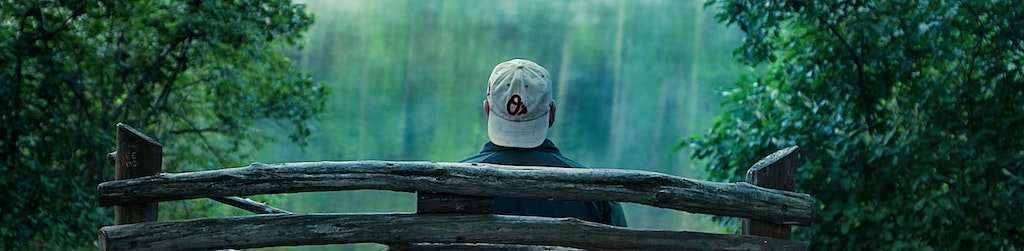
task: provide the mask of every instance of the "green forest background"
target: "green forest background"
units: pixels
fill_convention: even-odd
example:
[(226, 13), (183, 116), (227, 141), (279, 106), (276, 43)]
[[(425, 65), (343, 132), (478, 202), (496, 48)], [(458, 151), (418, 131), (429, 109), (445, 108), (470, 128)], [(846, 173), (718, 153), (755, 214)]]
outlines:
[[(1024, 6), (1015, 0), (965, 1), (923, 0), (895, 1), (694, 0), (488, 1), (347, 0), (343, 1), (237, 0), (227, 1), (117, 0), (0, 1), (0, 195), (0, 250), (95, 250), (97, 228), (112, 224), (112, 210), (96, 204), (95, 187), (114, 176), (106, 153), (114, 150), (114, 124), (123, 121), (164, 144), (164, 172), (206, 170), (264, 162), (365, 159), (458, 161), (477, 152), (486, 140), (482, 103), (486, 80), (494, 64), (513, 58), (528, 58), (548, 68), (552, 75), (559, 119), (549, 136), (570, 157), (590, 167), (639, 169), (701, 179), (737, 182), (757, 159), (785, 146), (800, 145), (802, 161), (797, 173), (797, 190), (813, 195), (820, 203), (815, 225), (796, 228), (794, 238), (809, 242), (814, 250), (1017, 250), (1024, 246), (1024, 28)], [(258, 196), (252, 198), (296, 212), (377, 212), (414, 211), (411, 193), (357, 191)], [(630, 227), (728, 233), (736, 231), (736, 220), (625, 204)], [(249, 214), (207, 199), (161, 203), (160, 220)], [(267, 249), (304, 250), (377, 250), (383, 245), (362, 244)]]
[[(717, 23), (698, 1), (306, 1), (307, 8), (318, 18), (306, 35), (303, 49), (290, 52), (296, 63), (331, 90), (322, 119), (314, 123), (308, 146), (304, 149), (283, 139), (264, 148), (253, 161), (349, 160), (368, 159), (457, 161), (477, 153), (487, 140), (485, 120), (481, 108), (487, 78), (495, 64), (513, 58), (526, 58), (545, 66), (554, 77), (554, 98), (559, 109), (558, 120), (548, 136), (568, 156), (588, 166), (647, 170), (689, 177), (705, 178), (705, 171), (676, 147), (681, 140), (709, 129), (720, 99), (715, 93), (735, 81), (742, 67), (729, 57), (743, 37), (739, 30)], [(374, 212), (415, 211), (413, 194), (371, 191), (286, 194), (277, 203), (284, 208), (301, 212)], [(722, 232), (728, 230), (707, 216), (626, 203), (624, 210), (631, 227)], [(268, 130), (282, 139), (286, 131)]]

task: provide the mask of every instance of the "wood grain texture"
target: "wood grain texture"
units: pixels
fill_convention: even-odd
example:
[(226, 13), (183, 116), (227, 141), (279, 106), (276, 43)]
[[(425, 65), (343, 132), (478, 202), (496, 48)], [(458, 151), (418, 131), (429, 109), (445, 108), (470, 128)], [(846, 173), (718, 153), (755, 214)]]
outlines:
[(550, 246), (535, 246), (525, 245), (503, 244), (452, 243), (417, 243), (419, 244), (399, 245), (392, 245), (388, 247), (388, 251), (586, 251), (582, 249), (564, 247)]
[(259, 202), (245, 198), (230, 196), (232, 197), (215, 197), (211, 199), (234, 207), (258, 214), (291, 214), (291, 212), (268, 205), (264, 203)]
[(494, 208), (494, 197), (489, 197), (469, 196), (438, 193), (422, 192), (416, 192), (416, 212), (421, 214), (440, 213), (484, 214), (492, 213)]
[(106, 226), (100, 229), (101, 250), (186, 250), (240, 248), (357, 243), (401, 244), (406, 243), (489, 243), (571, 247), (592, 250), (805, 250), (805, 243), (762, 237), (705, 233), (631, 229), (593, 223), (571, 218), (555, 218), (496, 215), (452, 215), (380, 214), (276, 214), (161, 222), (149, 222), (125, 225)]
[[(754, 164), (746, 174), (746, 181), (760, 187), (790, 191), (795, 190), (795, 171), (799, 164), (799, 149), (796, 145), (775, 152)], [(769, 222), (753, 219), (744, 219), (742, 227), (743, 234), (750, 235), (764, 236), (782, 239), (790, 239), (791, 227), (787, 225), (773, 224)]]
[[(155, 175), (162, 171), (162, 146), (156, 141), (127, 125), (118, 122), (116, 135), (117, 143), (117, 151), (112, 154), (115, 162), (115, 179), (120, 180)], [(124, 224), (151, 221), (156, 221), (158, 217), (158, 203), (151, 201), (118, 205), (114, 209), (115, 224)]]
[(724, 183), (695, 180), (651, 172), (632, 170), (512, 166), (472, 163), (403, 162), (390, 161), (350, 161), (346, 162), (308, 162), (273, 164), (253, 164), (247, 167), (152, 176), (101, 183), (98, 188), (100, 205), (177, 200), (210, 197), (245, 196), (263, 194), (370, 189), (412, 192), (417, 191), (488, 197), (520, 197), (571, 200), (616, 201), (637, 203), (692, 212), (757, 219), (780, 224), (807, 224), (813, 219), (815, 202), (811, 195), (763, 188), (745, 183)]

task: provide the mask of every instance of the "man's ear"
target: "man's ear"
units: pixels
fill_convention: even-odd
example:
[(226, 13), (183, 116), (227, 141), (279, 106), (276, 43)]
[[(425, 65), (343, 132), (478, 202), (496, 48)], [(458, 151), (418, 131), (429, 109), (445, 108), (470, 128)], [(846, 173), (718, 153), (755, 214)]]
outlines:
[(483, 112), (485, 113), (485, 117), (489, 115), (490, 108), (489, 107), (489, 102), (485, 99), (483, 102)]
[(555, 121), (556, 111), (556, 107), (553, 101), (550, 105), (549, 118), (549, 127), (552, 127)]

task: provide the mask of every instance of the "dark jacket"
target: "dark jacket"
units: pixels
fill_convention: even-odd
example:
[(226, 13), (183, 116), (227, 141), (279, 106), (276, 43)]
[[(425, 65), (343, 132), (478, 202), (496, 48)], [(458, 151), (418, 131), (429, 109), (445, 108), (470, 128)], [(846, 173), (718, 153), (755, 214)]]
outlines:
[[(540, 199), (508, 198), (495, 198), (495, 210), (497, 214), (555, 217), (571, 217), (593, 222), (625, 227), (626, 223), (622, 210), (618, 203), (587, 201), (575, 201)], [(467, 163), (486, 163), (508, 165), (541, 166), (576, 168), (586, 168), (581, 165), (561, 155), (558, 148), (549, 140), (545, 140), (540, 146), (533, 148), (516, 148), (499, 146), (489, 142), (484, 145), (480, 153), (461, 162)]]

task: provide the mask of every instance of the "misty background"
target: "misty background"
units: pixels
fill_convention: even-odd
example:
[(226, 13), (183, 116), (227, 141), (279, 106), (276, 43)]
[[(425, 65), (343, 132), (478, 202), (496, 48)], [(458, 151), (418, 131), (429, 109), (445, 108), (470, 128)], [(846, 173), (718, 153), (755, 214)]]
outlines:
[[(287, 130), (268, 122), (261, 132), (280, 139), (264, 147), (252, 162), (280, 162), (328, 160), (408, 160), (459, 161), (478, 152), (487, 139), (485, 118), (481, 110), (487, 78), (495, 64), (514, 58), (530, 59), (547, 68), (551, 72), (558, 119), (548, 135), (566, 156), (590, 167), (646, 170), (694, 178), (707, 176), (700, 163), (691, 162), (687, 148), (677, 149), (681, 140), (705, 132), (712, 124), (720, 101), (717, 92), (732, 84), (745, 69), (731, 59), (731, 53), (741, 42), (742, 32), (714, 21), (713, 10), (703, 10), (703, 1), (646, 0), (642, 1), (429, 1), (403, 0), (302, 1), (317, 20), (304, 37), (303, 48), (285, 48), (297, 65), (329, 88), (327, 107), (319, 121), (311, 121), (313, 129), (308, 145), (302, 147), (287, 140)], [(273, 205), (296, 212), (411, 212), (415, 210), (414, 194), (376, 191), (355, 191), (291, 194), (274, 197)], [(629, 227), (728, 233), (732, 228), (713, 222), (709, 216), (623, 203)], [(372, 250), (384, 247), (371, 244), (284, 248), (291, 250)]]

